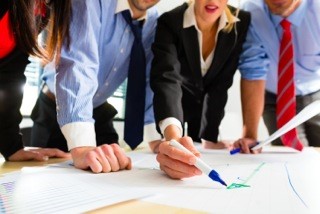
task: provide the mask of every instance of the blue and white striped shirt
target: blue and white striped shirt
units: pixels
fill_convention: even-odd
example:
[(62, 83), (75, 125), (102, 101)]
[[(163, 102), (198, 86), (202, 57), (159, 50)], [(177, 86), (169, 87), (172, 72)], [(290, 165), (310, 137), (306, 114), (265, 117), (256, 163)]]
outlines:
[[(251, 80), (258, 79), (266, 79), (266, 90), (275, 94), (277, 93), (277, 84), (278, 76), (277, 76), (279, 56), (279, 49), (282, 32), (280, 24), (283, 18), (276, 15), (272, 15), (263, 0), (247, 0), (244, 4), (242, 8), (250, 12), (252, 16), (252, 21), (248, 33), (243, 52), (240, 58), (240, 64), (239, 68), (242, 76), (242, 78)], [(296, 95), (306, 95), (320, 90), (320, 41), (319, 37), (320, 33), (320, 1), (316, 0), (302, 0), (300, 6), (286, 19), (292, 23), (291, 27), (293, 35), (295, 76)]]
[[(58, 121), (63, 133), (67, 140), (69, 149), (81, 146), (96, 146), (95, 142), (94, 121), (92, 117), (93, 109), (104, 103), (115, 91), (127, 77), (130, 58), (131, 48), (134, 40), (134, 36), (129, 26), (122, 16), (120, 12), (129, 8), (127, 0), (101, 0), (97, 1), (89, 0), (72, 0), (72, 18), (70, 31), (71, 39), (71, 44), (69, 50), (63, 47), (61, 55), (60, 63), (57, 69), (54, 69), (54, 61), (45, 67), (43, 78), (50, 90), (56, 94), (57, 102)], [(153, 94), (149, 85), (150, 68), (153, 55), (151, 49), (151, 45), (154, 39), (156, 24), (158, 15), (155, 9), (152, 8), (148, 10), (142, 32), (143, 36), (142, 40), (146, 55), (147, 61), (147, 87), (145, 117), (145, 124), (154, 123), (154, 118), (152, 104)]]

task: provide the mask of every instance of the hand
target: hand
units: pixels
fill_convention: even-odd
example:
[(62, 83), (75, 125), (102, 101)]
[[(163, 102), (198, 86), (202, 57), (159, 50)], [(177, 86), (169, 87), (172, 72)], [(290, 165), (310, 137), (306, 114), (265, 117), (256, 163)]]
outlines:
[(261, 148), (257, 150), (251, 150), (250, 148), (254, 146), (254, 144), (255, 146), (257, 141), (254, 139), (247, 138), (244, 138), (240, 139), (234, 142), (233, 146), (235, 147), (233, 148), (241, 148), (241, 153), (250, 154), (250, 153), (255, 154), (261, 153), (262, 149), (263, 148)]
[(164, 141), (160, 140), (156, 140), (149, 142), (149, 146), (152, 152), (157, 153), (159, 152), (159, 148), (160, 144)]
[(21, 149), (16, 152), (7, 159), (10, 161), (32, 161), (30, 160), (39, 161), (46, 161), (50, 158), (54, 157), (59, 158), (69, 158), (71, 154), (67, 153), (66, 153), (58, 149), (53, 149), (47, 148), (45, 149), (41, 148), (39, 149), (31, 149), (29, 150)]
[[(163, 141), (159, 146), (159, 152), (157, 156), (157, 160), (160, 165), (160, 169), (166, 173), (170, 177), (174, 179), (180, 179), (190, 177), (201, 174), (201, 171), (194, 166), (196, 159), (193, 155), (184, 152), (172, 146), (170, 146), (169, 141)], [(196, 156), (200, 156), (200, 154), (194, 146), (191, 137), (183, 137), (176, 140), (189, 150)]]
[(232, 142), (230, 141), (219, 141), (216, 143), (210, 141), (204, 140), (202, 140), (202, 144), (203, 148), (208, 149), (225, 149), (232, 150), (233, 148)]
[(132, 169), (131, 163), (131, 159), (125, 155), (124, 150), (117, 144), (113, 144), (109, 145), (105, 144), (98, 147), (78, 147), (71, 150), (71, 153), (74, 164), (75, 167), (81, 169), (86, 169), (90, 168), (94, 173), (109, 172), (113, 172), (118, 171), (124, 169)]

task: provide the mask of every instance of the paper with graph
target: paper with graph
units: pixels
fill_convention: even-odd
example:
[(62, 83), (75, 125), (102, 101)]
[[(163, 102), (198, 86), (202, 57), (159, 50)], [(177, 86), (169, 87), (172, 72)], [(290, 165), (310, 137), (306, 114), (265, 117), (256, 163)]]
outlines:
[(238, 214), (257, 213), (261, 214), (266, 213), (320, 213), (320, 205), (319, 201), (320, 193), (320, 154), (311, 148), (305, 148), (303, 152), (298, 152), (290, 148), (282, 147), (265, 147), (263, 153), (258, 155), (248, 155), (242, 154), (234, 156), (229, 155), (227, 151), (221, 151), (201, 150), (203, 160), (217, 170), (222, 178), (227, 182), (229, 186), (233, 183), (242, 184), (247, 187), (228, 189), (204, 176), (195, 177), (181, 181), (171, 180), (155, 169), (157, 165), (150, 156), (139, 162), (144, 164), (143, 169), (149, 168), (145, 164), (148, 163), (153, 170), (141, 170), (136, 180), (133, 184), (142, 186), (146, 183), (148, 189), (152, 189), (154, 192), (158, 193), (156, 197), (145, 198), (144, 200), (151, 202), (209, 212), (212, 213), (236, 213)]
[[(161, 204), (214, 213), (235, 213), (239, 214), (256, 213), (320, 213), (320, 155), (311, 148), (306, 148), (301, 153), (289, 148), (277, 147), (266, 147), (261, 155), (249, 155), (241, 154), (234, 156), (229, 155), (227, 151), (220, 151), (202, 150), (202, 159), (220, 173), (221, 177), (232, 187), (228, 189), (213, 181), (206, 176), (202, 176), (181, 180), (171, 180), (160, 170), (154, 155), (148, 152), (137, 152), (129, 153), (134, 163), (134, 170), (105, 174), (94, 174), (58, 164), (44, 168), (26, 168), (20, 173), (11, 174), (0, 179), (0, 187), (1, 200), (0, 207), (15, 207), (17, 211), (34, 210), (38, 213), (63, 212), (81, 212), (101, 206), (105, 206), (132, 198), (142, 198), (146, 201)], [(11, 197), (11, 204), (8, 204), (8, 199), (3, 199)], [(55, 211), (52, 204), (60, 209)]]
[(137, 188), (114, 186), (105, 181), (106, 174), (94, 174), (90, 172), (74, 169), (74, 167), (67, 167), (57, 164), (57, 165), (46, 167), (33, 167), (23, 168), (21, 172), (8, 174), (0, 179), (0, 213), (16, 213), (31, 214), (35, 213), (39, 214), (60, 213), (81, 213), (125, 201), (145, 197), (149, 194)]

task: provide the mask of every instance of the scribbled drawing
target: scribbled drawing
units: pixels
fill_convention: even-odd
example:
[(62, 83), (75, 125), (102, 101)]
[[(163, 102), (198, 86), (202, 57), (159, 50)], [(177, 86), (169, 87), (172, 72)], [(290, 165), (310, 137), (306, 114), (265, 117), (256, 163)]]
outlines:
[[(233, 183), (226, 188), (229, 189), (235, 189), (239, 188), (250, 187), (250, 185), (247, 185), (247, 182), (262, 168), (265, 164), (266, 163), (262, 163), (250, 174), (251, 175), (242, 181), (244, 182), (238, 183)], [(238, 180), (241, 180), (243, 179), (240, 179), (238, 176)]]

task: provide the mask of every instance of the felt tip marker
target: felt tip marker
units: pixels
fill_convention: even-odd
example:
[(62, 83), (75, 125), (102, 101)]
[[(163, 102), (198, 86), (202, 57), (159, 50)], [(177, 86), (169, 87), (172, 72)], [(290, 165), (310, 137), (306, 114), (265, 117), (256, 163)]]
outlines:
[[(194, 165), (205, 174), (207, 175), (213, 180), (220, 183), (225, 186), (227, 186), (227, 184), (222, 180), (217, 172), (204, 162), (199, 158), (195, 156), (196, 160), (196, 162)], [(192, 152), (187, 149), (182, 145), (175, 140), (171, 140), (170, 143), (170, 145), (180, 150), (190, 154), (194, 155)]]
[[(239, 153), (241, 151), (241, 147), (234, 149), (230, 151), (230, 154), (233, 155)], [(257, 142), (255, 143), (248, 148), (250, 149), (260, 144), (258, 143), (260, 142)]]

